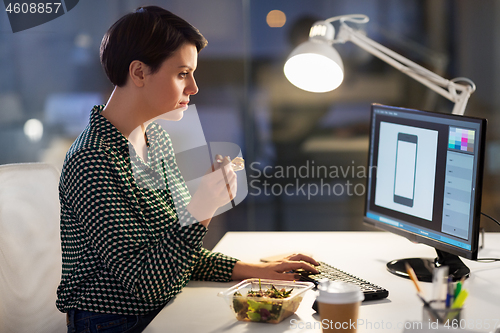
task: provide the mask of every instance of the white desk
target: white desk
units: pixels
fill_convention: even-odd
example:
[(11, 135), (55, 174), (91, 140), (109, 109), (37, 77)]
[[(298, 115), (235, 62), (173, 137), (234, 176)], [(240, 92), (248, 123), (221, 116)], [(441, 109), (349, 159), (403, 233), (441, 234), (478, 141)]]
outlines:
[[(327, 262), (389, 290), (389, 297), (385, 300), (364, 302), (360, 308), (359, 318), (364, 320), (367, 325), (358, 327), (358, 332), (402, 332), (401, 326), (406, 321), (421, 321), (422, 304), (415, 295), (415, 289), (411, 281), (393, 275), (386, 270), (385, 264), (392, 259), (411, 257), (435, 257), (436, 253), (433, 248), (420, 244), (414, 244), (402, 237), (386, 232), (228, 232), (213, 249), (249, 262), (258, 262), (260, 257), (289, 252), (301, 252), (313, 254), (316, 259)], [(311, 290), (306, 295), (296, 313), (279, 324), (238, 322), (223, 299), (216, 294), (238, 282), (222, 283), (191, 281), (185, 289), (172, 301), (166, 306), (145, 331), (146, 333), (165, 332), (224, 332), (320, 332), (319, 318), (311, 308), (316, 293)], [(485, 324), (500, 326), (500, 262), (492, 263), (480, 263), (462, 259), (471, 270), (471, 278), (467, 280), (465, 286), (470, 292), (463, 317), (469, 324), (474, 323), (476, 332), (487, 332), (492, 329), (484, 329)], [(500, 257), (500, 233), (487, 233), (485, 239), (485, 248), (479, 252), (479, 257)], [(422, 289), (430, 295), (431, 287), (430, 283), (424, 283)], [(316, 329), (299, 329), (299, 327), (316, 323)], [(370, 329), (368, 322), (373, 325)]]

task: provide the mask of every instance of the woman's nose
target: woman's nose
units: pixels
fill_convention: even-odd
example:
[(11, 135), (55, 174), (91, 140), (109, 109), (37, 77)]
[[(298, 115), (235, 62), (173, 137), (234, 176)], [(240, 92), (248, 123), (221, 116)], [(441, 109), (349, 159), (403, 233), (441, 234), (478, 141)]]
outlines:
[(188, 95), (193, 95), (197, 94), (198, 90), (198, 85), (197, 87), (196, 81), (193, 76), (193, 78), (190, 81), (188, 85), (187, 85), (185, 89), (185, 93)]

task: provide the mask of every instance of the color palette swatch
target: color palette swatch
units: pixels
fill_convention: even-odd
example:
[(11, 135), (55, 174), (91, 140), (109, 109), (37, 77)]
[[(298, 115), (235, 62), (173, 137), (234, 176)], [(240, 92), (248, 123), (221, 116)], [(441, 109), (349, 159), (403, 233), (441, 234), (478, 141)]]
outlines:
[(449, 139), (448, 144), (448, 148), (453, 149), (470, 152), (474, 152), (475, 131), (473, 130), (464, 129), (452, 127), (450, 127)]

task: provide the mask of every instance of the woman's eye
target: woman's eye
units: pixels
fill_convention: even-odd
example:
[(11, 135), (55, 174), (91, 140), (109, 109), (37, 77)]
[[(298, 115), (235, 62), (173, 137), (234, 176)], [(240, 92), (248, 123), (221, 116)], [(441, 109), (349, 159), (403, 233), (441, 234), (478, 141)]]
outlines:
[(181, 78), (185, 78), (188, 74), (189, 73), (184, 72), (179, 74)]

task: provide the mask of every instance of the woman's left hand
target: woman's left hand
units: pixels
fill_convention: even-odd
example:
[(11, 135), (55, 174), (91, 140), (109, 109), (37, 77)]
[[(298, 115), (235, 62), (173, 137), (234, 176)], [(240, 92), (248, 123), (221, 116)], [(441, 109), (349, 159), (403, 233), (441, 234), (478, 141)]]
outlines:
[(296, 273), (297, 270), (304, 270), (316, 274), (318, 273), (317, 269), (313, 266), (317, 266), (320, 264), (311, 257), (301, 254), (293, 254), (278, 261), (274, 261), (266, 263), (247, 263), (239, 261), (235, 264), (232, 275), (232, 280), (240, 280), (250, 278), (260, 278), (282, 280), (300, 280), (300, 274)]

